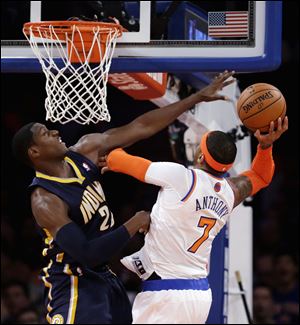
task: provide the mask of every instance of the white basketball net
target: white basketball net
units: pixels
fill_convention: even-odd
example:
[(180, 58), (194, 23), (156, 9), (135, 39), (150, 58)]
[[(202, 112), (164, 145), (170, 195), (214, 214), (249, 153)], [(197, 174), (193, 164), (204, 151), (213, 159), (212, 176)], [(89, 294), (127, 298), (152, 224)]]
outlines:
[[(116, 28), (104, 28), (97, 26), (93, 28), (94, 37), (90, 49), (80, 56), (74, 44), (74, 37), (77, 32), (80, 37), (82, 49), (85, 49), (85, 44), (81, 32), (77, 26), (73, 25), (71, 34), (65, 33), (65, 38), (66, 42), (61, 41), (61, 35), (59, 38), (54, 28), (50, 25), (46, 31), (44, 26), (42, 32), (39, 27), (34, 27), (34, 32), (31, 26), (29, 34), (24, 33), (40, 63), (46, 76), (46, 87), (47, 97), (45, 101), (46, 115), (46, 119), (55, 122), (59, 122), (63, 124), (73, 121), (82, 124), (96, 123), (103, 120), (110, 122), (110, 116), (106, 103), (108, 74), (117, 38), (121, 32)], [(98, 47), (100, 55), (100, 62), (89, 65), (92, 49)], [(70, 46), (69, 52), (74, 56), (78, 57), (79, 63), (71, 63), (66, 43)], [(100, 38), (101, 33), (107, 34), (105, 47), (101, 47)], [(54, 57), (61, 59), (56, 64)]]

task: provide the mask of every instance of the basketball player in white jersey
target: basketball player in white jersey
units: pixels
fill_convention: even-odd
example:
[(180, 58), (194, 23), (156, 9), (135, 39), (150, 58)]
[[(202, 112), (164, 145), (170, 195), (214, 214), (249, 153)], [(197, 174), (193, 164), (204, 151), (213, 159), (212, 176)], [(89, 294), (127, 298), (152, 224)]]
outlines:
[(207, 280), (209, 259), (213, 240), (225, 224), (232, 210), (247, 197), (256, 193), (270, 183), (274, 172), (274, 164), (272, 156), (272, 145), (288, 128), (287, 116), (282, 122), (279, 118), (277, 129), (274, 128), (274, 122), (270, 123), (269, 134), (263, 135), (257, 130), (255, 135), (259, 143), (251, 169), (236, 177), (224, 178), (223, 174), (230, 169), (235, 159), (237, 149), (234, 142), (230, 136), (220, 131), (207, 132), (201, 139), (201, 143), (195, 156), (195, 169), (188, 169), (179, 164), (168, 162), (152, 162), (142, 158), (129, 155), (121, 149), (117, 149), (108, 154), (107, 161), (108, 169), (128, 174), (144, 182), (161, 186), (157, 200), (152, 210), (150, 228), (145, 238), (145, 244), (141, 250), (122, 259), (122, 264), (142, 278), (142, 292), (137, 295), (133, 307), (133, 323), (144, 324), (201, 324), (205, 323), (208, 316), (212, 300), (211, 291)]

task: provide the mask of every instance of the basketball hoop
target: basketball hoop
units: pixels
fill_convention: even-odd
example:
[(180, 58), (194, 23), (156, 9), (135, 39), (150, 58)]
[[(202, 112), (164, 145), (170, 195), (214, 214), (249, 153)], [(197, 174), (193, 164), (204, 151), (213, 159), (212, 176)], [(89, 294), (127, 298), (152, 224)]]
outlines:
[[(106, 87), (111, 61), (116, 43), (116, 39), (122, 35), (122, 26), (116, 23), (110, 23), (83, 21), (46, 21), (48, 22), (25, 23), (23, 29), (23, 33), (29, 42), (34, 53), (39, 60), (46, 78), (46, 87), (47, 97), (45, 103), (46, 113), (46, 119), (55, 122), (59, 122), (63, 124), (73, 121), (82, 124), (96, 123), (103, 120), (110, 122), (110, 116), (107, 108), (106, 101), (107, 92)], [(60, 60), (53, 60), (57, 58)]]

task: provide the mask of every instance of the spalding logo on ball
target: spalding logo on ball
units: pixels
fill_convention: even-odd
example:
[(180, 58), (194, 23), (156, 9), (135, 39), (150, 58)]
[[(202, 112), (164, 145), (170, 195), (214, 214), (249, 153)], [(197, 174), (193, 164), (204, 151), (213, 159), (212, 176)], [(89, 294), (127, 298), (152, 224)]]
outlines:
[(285, 116), (286, 112), (286, 102), (284, 97), (281, 92), (277, 88), (272, 85), (264, 83), (258, 83), (250, 86), (245, 89), (241, 94), (238, 100), (237, 105), (237, 111), (240, 119), (245, 126), (249, 129), (254, 132), (258, 129), (263, 133), (268, 132), (271, 120), (275, 122), (275, 128), (277, 125), (277, 121), (280, 116), (282, 120)]

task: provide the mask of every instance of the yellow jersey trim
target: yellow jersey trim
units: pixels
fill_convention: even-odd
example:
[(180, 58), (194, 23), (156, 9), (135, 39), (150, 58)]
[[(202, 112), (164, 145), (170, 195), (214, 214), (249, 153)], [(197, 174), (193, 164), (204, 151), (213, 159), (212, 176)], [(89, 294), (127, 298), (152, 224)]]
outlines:
[(82, 184), (84, 182), (85, 178), (81, 173), (77, 166), (76, 166), (75, 162), (68, 157), (65, 157), (64, 160), (70, 164), (75, 172), (77, 177), (67, 178), (63, 178), (52, 176), (47, 175), (40, 172), (36, 172), (36, 177), (42, 178), (61, 183), (70, 183), (77, 182), (80, 184)]
[(43, 256), (47, 256), (48, 249), (50, 249), (54, 246), (52, 246), (53, 238), (49, 231), (45, 228), (42, 228), (44, 232), (45, 232), (47, 237), (46, 237), (44, 241), (45, 243), (48, 247), (44, 248), (42, 252), (42, 254)]
[(70, 299), (68, 315), (67, 324), (74, 324), (76, 311), (77, 307), (78, 295), (78, 277), (72, 275), (71, 278), (71, 299)]
[(56, 262), (62, 263), (64, 255), (64, 252), (60, 253), (59, 252), (56, 256)]
[(52, 288), (52, 284), (48, 281), (49, 275), (49, 273), (48, 272), (51, 267), (53, 263), (53, 262), (51, 259), (47, 267), (43, 268), (44, 274), (46, 274), (42, 277), (42, 281), (43, 281), (45, 286), (49, 289), (48, 294), (49, 304), (48, 302), (47, 308), (48, 314), (47, 312), (46, 318), (49, 323), (51, 323), (51, 318), (49, 314), (52, 310), (53, 309), (50, 304), (52, 300), (52, 293), (51, 295)]

